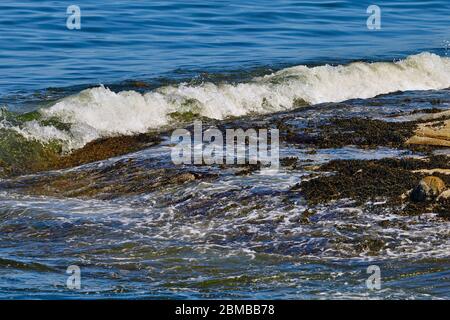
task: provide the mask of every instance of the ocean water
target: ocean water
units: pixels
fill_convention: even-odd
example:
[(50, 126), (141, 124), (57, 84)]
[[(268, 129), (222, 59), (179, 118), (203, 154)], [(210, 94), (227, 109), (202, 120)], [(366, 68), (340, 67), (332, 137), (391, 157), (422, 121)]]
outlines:
[[(286, 65), (340, 63), (356, 60), (393, 60), (424, 51), (436, 52), (443, 55), (449, 38), (448, 14), (450, 7), (449, 1), (376, 1), (381, 10), (381, 31), (369, 31), (365, 23), (370, 14), (365, 13), (372, 1), (295, 1), (291, 0), (271, 1), (227, 1), (223, 0), (203, 1), (103, 1), (99, 3), (86, 0), (68, 1), (17, 1), (3, 0), (0, 5), (0, 66), (1, 70), (0, 91), (1, 95), (56, 87), (60, 88), (76, 85), (111, 84), (126, 80), (193, 77), (205, 72), (249, 72), (254, 68), (275, 68)], [(69, 5), (78, 5), (81, 10), (81, 30), (68, 30), (66, 26), (66, 10)]]
[[(64, 153), (74, 152), (95, 139), (143, 133), (173, 126), (172, 113), (193, 114), (221, 121), (238, 116), (251, 121), (251, 116), (292, 111), (301, 104), (314, 106), (293, 116), (299, 126), (309, 120), (344, 114), (386, 119), (390, 113), (435, 107), (450, 109), (450, 41), (450, 2), (446, 1), (261, 1), (73, 1), (1, 1), (0, 10), (0, 159), (15, 159), (24, 141), (35, 141), (44, 146), (56, 143)], [(79, 167), (0, 180), (0, 298), (262, 298), (267, 299), (376, 298), (397, 299), (450, 297), (450, 251), (449, 224), (431, 214), (418, 217), (400, 217), (387, 212), (368, 213), (349, 200), (318, 208), (309, 225), (298, 224), (306, 205), (300, 197), (286, 204), (286, 192), (309, 173), (304, 170), (241, 177), (215, 168), (187, 168), (205, 175), (218, 175), (220, 179), (184, 184), (156, 190), (141, 188), (146, 180), (159, 179), (178, 171), (171, 162), (168, 142), (137, 152)], [(315, 164), (332, 159), (372, 159), (421, 155), (385, 148), (370, 151), (351, 148), (319, 150), (315, 155), (295, 148), (281, 149), (282, 156), (297, 155)], [(383, 276), (382, 291), (371, 291), (365, 286), (368, 265), (379, 265)], [(71, 265), (81, 266), (82, 290), (68, 290), (66, 268)], [(381, 30), (368, 30), (366, 8), (374, 3), (381, 8)], [(67, 7), (74, 4), (81, 8), (81, 30), (67, 29)], [(360, 244), (368, 239), (383, 241), (384, 249), (375, 254)], [(73, 196), (93, 185), (104, 191), (100, 196)], [(66, 181), (79, 179), (80, 186), (67, 187)], [(105, 187), (109, 185), (125, 191), (119, 195)], [(27, 186), (37, 186), (48, 193), (37, 193)], [(346, 101), (346, 105), (326, 104)]]

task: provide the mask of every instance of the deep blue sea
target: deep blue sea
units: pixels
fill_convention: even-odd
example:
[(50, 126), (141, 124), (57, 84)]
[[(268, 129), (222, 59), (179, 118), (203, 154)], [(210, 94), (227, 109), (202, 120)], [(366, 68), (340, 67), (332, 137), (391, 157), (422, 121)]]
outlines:
[[(293, 207), (281, 196), (309, 173), (301, 169), (270, 176), (255, 174), (245, 178), (221, 170), (219, 180), (189, 183), (156, 190), (143, 188), (143, 179), (163, 179), (177, 170), (170, 161), (168, 145), (164, 143), (132, 154), (62, 171), (2, 179), (2, 161), (35, 156), (23, 152), (26, 141), (37, 141), (45, 146), (57, 141), (67, 154), (99, 138), (142, 133), (168, 125), (168, 114), (188, 112), (215, 119), (293, 110), (296, 100), (312, 105), (356, 99), (336, 111), (321, 107), (293, 117), (300, 128), (310, 119), (332, 116), (336, 112), (386, 119), (393, 112), (409, 112), (419, 108), (432, 108), (438, 100), (443, 108), (449, 108), (450, 0), (408, 1), (336, 1), (258, 0), (91, 1), (1, 0), (0, 11), (0, 298), (148, 298), (339, 299), (343, 298), (422, 299), (450, 297), (449, 222), (435, 221), (435, 217), (399, 217), (387, 212), (377, 214), (367, 213), (353, 203), (336, 203), (318, 209), (309, 226), (297, 223), (307, 208), (300, 198)], [(412, 155), (392, 149), (362, 150), (347, 147), (339, 150), (325, 149), (313, 154), (301, 149), (281, 150), (284, 156), (298, 155), (316, 165), (332, 159), (374, 159)], [(384, 281), (381, 291), (368, 291), (365, 283), (368, 265), (380, 265)], [(71, 265), (81, 266), (82, 289), (68, 290), (66, 269)], [(80, 7), (80, 29), (67, 28), (67, 8), (72, 5)], [(380, 29), (368, 29), (368, 7), (374, 4), (380, 6)], [(360, 242), (367, 238), (384, 242), (384, 252), (374, 256)], [(103, 193), (84, 193), (90, 187)], [(126, 190), (118, 196), (112, 189)], [(394, 96), (375, 97), (395, 92)]]
[[(376, 1), (381, 10), (381, 29), (377, 31), (369, 30), (365, 24), (369, 16), (365, 11), (374, 1), (296, 1), (290, 0), (268, 1), (227, 0), (197, 1), (91, 1), (87, 0), (67, 1), (17, 1), (3, 0), (0, 4), (0, 95), (56, 87), (67, 87), (75, 85), (109, 84), (131, 79), (170, 78), (197, 75), (202, 72), (242, 71), (252, 68), (301, 64), (340, 63), (353, 60), (391, 60), (423, 51), (430, 51), (444, 54), (449, 38), (449, 20), (450, 3), (444, 0), (416, 1)], [(81, 30), (70, 30), (66, 27), (67, 7), (74, 4), (81, 8)]]

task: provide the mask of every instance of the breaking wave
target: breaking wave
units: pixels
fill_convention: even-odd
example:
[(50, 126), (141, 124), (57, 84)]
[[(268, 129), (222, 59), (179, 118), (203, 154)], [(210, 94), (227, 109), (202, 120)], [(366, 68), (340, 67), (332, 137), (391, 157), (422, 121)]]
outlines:
[(68, 150), (82, 147), (87, 143), (99, 138), (117, 135), (127, 135), (145, 132), (171, 123), (174, 114), (192, 114), (216, 119), (251, 114), (261, 114), (287, 110), (304, 105), (310, 105), (327, 102), (338, 102), (356, 98), (368, 98), (397, 91), (444, 89), (450, 87), (450, 58), (444, 57), (429, 53), (421, 53), (396, 62), (381, 62), (371, 63), (359, 62), (339, 66), (324, 65), (315, 67), (299, 66), (284, 69), (269, 75), (258, 77), (244, 83), (225, 83), (217, 84), (206, 82), (197, 85), (181, 84), (162, 87), (144, 94), (133, 91), (124, 91), (116, 93), (102, 86), (85, 90), (75, 95), (62, 99), (50, 107), (39, 110), (39, 119), (55, 119), (69, 126), (62, 129), (57, 126), (36, 120), (27, 121), (18, 125), (13, 125), (3, 122), (0, 127), (13, 129), (27, 138), (47, 142), (54, 140), (62, 140)]

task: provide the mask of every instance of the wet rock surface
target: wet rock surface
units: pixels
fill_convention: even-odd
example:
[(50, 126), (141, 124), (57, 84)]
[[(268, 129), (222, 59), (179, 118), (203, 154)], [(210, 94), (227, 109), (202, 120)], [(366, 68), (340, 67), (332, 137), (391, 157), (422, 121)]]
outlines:
[(430, 199), (437, 198), (445, 189), (445, 183), (439, 177), (429, 176), (422, 179), (416, 187), (412, 190), (411, 195), (411, 200), (415, 202), (422, 202), (426, 201)]
[[(222, 121), (203, 119), (204, 130), (212, 125), (224, 131), (228, 128), (256, 129), (279, 128), (282, 150), (293, 150), (287, 155), (280, 155), (280, 169), (286, 172), (302, 173), (300, 181), (293, 181), (286, 192), (280, 192), (287, 200), (297, 197), (304, 198), (311, 208), (343, 199), (355, 199), (361, 206), (370, 202), (383, 202), (382, 207), (400, 214), (416, 214), (435, 212), (445, 216), (448, 206), (447, 198), (442, 197), (437, 200), (443, 188), (439, 181), (445, 186), (450, 186), (450, 166), (448, 152), (444, 145), (411, 143), (411, 139), (426, 128), (436, 136), (447, 140), (447, 123), (449, 115), (442, 101), (438, 99), (429, 102), (429, 108), (411, 110), (407, 107), (413, 100), (405, 100), (398, 111), (398, 99), (388, 96), (370, 101), (354, 101), (350, 103), (325, 104), (311, 107), (302, 105), (298, 110), (270, 115), (230, 119)], [(242, 179), (243, 184), (265, 168), (260, 163), (253, 165), (194, 165), (176, 166), (171, 163), (170, 158), (157, 156), (151, 160), (140, 161), (127, 158), (109, 163), (102, 160), (123, 156), (141, 150), (150, 150), (168, 147), (162, 143), (170, 138), (171, 130), (131, 136), (114, 137), (93, 141), (84, 147), (69, 154), (51, 158), (46, 164), (46, 170), (65, 169), (53, 173), (7, 179), (0, 184), (2, 188), (38, 195), (110, 199), (127, 196), (136, 196), (190, 184), (198, 185), (210, 181), (221, 181), (233, 176)], [(358, 150), (367, 150), (376, 155), (380, 147), (404, 152), (408, 156), (382, 159), (340, 159), (339, 153), (349, 146)], [(8, 163), (0, 162), (0, 175), (10, 176), (12, 171)], [(200, 205), (204, 204), (200, 198), (192, 197), (192, 201)], [(320, 156), (326, 149), (329, 155), (337, 155), (330, 158)], [(432, 182), (428, 190), (421, 181)], [(80, 165), (88, 167), (75, 170), (69, 169)], [(192, 131), (192, 125), (187, 121), (185, 127)], [(428, 181), (426, 177), (431, 175), (436, 176), (434, 180)], [(306, 223), (310, 218), (305, 217), (301, 220)], [(28, 172), (41, 171), (34, 169)]]
[[(435, 211), (443, 214), (450, 209), (446, 203), (438, 204), (435, 199), (443, 190), (445, 183), (450, 183), (450, 176), (444, 175), (440, 177), (427, 178), (421, 183), (423, 175), (415, 172), (411, 169), (432, 167), (436, 165), (443, 165), (450, 166), (447, 156), (442, 156), (424, 160), (410, 159), (391, 159), (363, 161), (359, 160), (333, 161), (322, 166), (318, 170), (329, 173), (302, 182), (294, 186), (290, 191), (301, 193), (311, 205), (347, 198), (356, 200), (363, 205), (368, 202), (384, 201), (383, 206), (389, 208), (400, 214), (418, 214)], [(411, 193), (411, 200), (403, 195)], [(426, 185), (425, 190), (421, 185)]]
[(359, 118), (333, 118), (327, 123), (311, 126), (296, 133), (292, 128), (286, 128), (284, 138), (286, 142), (304, 145), (312, 145), (317, 148), (339, 148), (349, 145), (353, 145), (365, 148), (375, 148), (381, 146), (396, 147), (402, 147), (404, 142), (411, 136), (413, 131), (416, 127), (415, 123), (392, 123), (379, 120)]

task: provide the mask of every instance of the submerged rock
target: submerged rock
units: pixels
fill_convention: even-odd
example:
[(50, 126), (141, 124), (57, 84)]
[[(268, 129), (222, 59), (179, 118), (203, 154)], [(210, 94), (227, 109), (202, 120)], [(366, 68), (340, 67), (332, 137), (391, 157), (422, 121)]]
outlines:
[(422, 202), (430, 199), (431, 198), (435, 198), (439, 196), (445, 189), (445, 184), (443, 180), (438, 177), (432, 176), (428, 176), (421, 180), (419, 184), (411, 193), (411, 200), (415, 202)]
[(0, 178), (5, 177), (10, 173), (10, 169), (8, 165), (0, 159)]
[(386, 243), (382, 239), (367, 237), (361, 237), (363, 238), (356, 239), (357, 243), (355, 247), (358, 252), (367, 252), (369, 256), (377, 255), (384, 247), (385, 249)]

